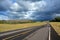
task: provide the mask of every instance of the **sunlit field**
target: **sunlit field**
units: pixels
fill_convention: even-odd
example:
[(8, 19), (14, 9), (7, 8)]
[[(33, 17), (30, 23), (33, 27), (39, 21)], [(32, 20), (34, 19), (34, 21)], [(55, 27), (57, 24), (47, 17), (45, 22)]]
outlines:
[(55, 30), (58, 34), (59, 36), (60, 34), (60, 22), (52, 22), (50, 23)]
[(30, 23), (20, 24), (0, 24), (0, 32), (3, 32), (13, 30), (25, 28), (37, 26), (40, 26), (46, 24), (45, 22), (38, 22), (34, 23)]
[[(18, 24), (0, 24), (0, 32), (3, 32), (13, 30), (26, 28), (37, 26), (40, 26), (46, 24), (46, 22), (38, 22), (34, 23), (30, 23)], [(58, 34), (59, 36), (60, 34), (60, 22), (50, 22), (50, 23), (55, 30)]]

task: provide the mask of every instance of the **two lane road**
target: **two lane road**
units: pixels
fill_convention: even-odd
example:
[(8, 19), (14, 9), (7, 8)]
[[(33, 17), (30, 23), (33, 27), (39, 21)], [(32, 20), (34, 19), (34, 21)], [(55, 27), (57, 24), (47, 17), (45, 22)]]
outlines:
[(0, 40), (50, 40), (50, 25), (49, 24), (45, 24), (47, 25), (33, 27), (20, 30), (14, 31), (9, 32), (0, 34)]

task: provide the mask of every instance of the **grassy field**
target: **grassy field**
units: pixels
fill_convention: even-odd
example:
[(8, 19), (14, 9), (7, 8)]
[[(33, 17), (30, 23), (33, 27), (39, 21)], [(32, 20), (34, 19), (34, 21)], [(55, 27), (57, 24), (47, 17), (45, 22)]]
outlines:
[(58, 34), (59, 36), (60, 34), (60, 22), (50, 22), (50, 23), (55, 30)]
[[(31, 23), (19, 24), (0, 24), (0, 32), (3, 32), (13, 30), (25, 28), (31, 27), (34, 26), (32, 27), (36, 26), (40, 26), (46, 24), (46, 22), (37, 22), (35, 23)], [(50, 22), (50, 23), (55, 30), (58, 34), (59, 36), (60, 34), (60, 22)]]
[(3, 32), (13, 30), (17, 29), (28, 28), (29, 27), (42, 25), (47, 24), (44, 22), (37, 22), (35, 23), (31, 23), (19, 24), (0, 24), (0, 32)]

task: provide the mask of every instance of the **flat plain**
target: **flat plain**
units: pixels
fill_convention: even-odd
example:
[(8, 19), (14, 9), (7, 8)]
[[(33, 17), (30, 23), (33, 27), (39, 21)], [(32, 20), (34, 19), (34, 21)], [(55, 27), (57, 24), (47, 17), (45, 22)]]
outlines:
[[(36, 26), (40, 26), (46, 24), (46, 22), (36, 22), (34, 23), (30, 23), (18, 24), (0, 24), (0, 32), (2, 32), (14, 30), (19, 29), (32, 27)], [(54, 29), (58, 34), (59, 36), (60, 34), (60, 22), (49, 22)]]
[(45, 22), (37, 22), (33, 23), (29, 23), (19, 24), (0, 24), (0, 32), (10, 31), (13, 30), (25, 28), (37, 26), (40, 26), (46, 24)]

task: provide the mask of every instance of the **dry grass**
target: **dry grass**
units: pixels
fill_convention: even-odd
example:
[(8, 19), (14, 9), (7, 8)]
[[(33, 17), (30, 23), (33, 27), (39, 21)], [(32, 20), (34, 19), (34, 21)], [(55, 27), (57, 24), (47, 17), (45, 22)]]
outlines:
[(60, 34), (60, 22), (50, 22), (50, 23), (55, 30), (58, 34), (59, 36)]
[(42, 25), (47, 24), (44, 22), (35, 22), (37, 23), (32, 23), (20, 24), (0, 24), (0, 32), (3, 32), (13, 30), (24, 28), (28, 28), (29, 27)]

